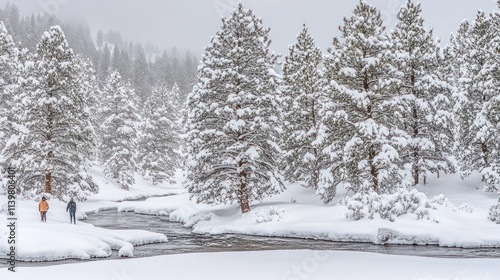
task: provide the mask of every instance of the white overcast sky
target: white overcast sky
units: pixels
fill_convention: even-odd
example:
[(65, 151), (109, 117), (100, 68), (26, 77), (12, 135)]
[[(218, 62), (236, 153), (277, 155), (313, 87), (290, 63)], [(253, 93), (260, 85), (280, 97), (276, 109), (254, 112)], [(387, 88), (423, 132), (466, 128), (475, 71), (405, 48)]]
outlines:
[[(197, 54), (201, 54), (205, 45), (209, 44), (209, 39), (219, 29), (221, 16), (227, 15), (240, 1), (232, 0), (16, 0), (11, 2), (20, 8), (22, 15), (40, 12), (48, 12), (67, 19), (84, 19), (89, 25), (94, 35), (99, 29), (106, 31), (110, 29), (120, 31), (125, 39), (144, 43), (151, 42), (162, 48), (176, 46), (180, 49), (188, 48)], [(332, 38), (339, 34), (338, 29), (344, 15), (350, 16), (358, 0), (242, 0), (245, 6), (254, 10), (257, 15), (262, 18), (265, 26), (271, 28), (272, 49), (281, 53), (286, 53), (288, 44), (293, 43), (303, 23), (307, 24), (319, 47), (325, 51), (330, 45)], [(456, 30), (460, 22), (465, 19), (473, 20), (478, 9), (489, 12), (497, 8), (496, 0), (421, 0), (425, 24), (434, 28), (436, 36), (441, 37), (443, 42), (448, 42), (449, 35)], [(389, 29), (393, 27), (396, 21), (396, 14), (399, 7), (406, 0), (367, 0), (367, 2), (376, 5), (381, 11)], [(7, 0), (0, 0), (0, 4), (3, 8)]]

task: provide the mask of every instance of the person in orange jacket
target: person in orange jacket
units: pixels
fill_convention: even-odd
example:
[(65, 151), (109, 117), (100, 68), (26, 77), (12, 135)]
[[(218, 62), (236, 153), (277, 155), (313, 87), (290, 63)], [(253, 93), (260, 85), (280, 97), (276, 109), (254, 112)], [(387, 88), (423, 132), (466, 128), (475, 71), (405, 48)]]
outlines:
[(39, 209), (41, 216), (41, 220), (42, 222), (46, 222), (46, 214), (49, 208), (49, 205), (45, 197), (42, 197), (42, 199), (39, 204)]

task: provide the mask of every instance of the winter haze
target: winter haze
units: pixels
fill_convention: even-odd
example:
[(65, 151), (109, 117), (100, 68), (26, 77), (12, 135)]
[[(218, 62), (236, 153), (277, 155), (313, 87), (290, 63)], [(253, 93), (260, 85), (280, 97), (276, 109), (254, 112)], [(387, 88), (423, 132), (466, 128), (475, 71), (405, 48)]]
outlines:
[[(209, 38), (219, 30), (221, 16), (226, 16), (240, 1), (230, 0), (168, 0), (164, 1), (154, 0), (132, 1), (109, 0), (105, 1), (93, 0), (24, 0), (22, 1), (10, 1), (19, 7), (21, 14), (25, 16), (33, 13), (44, 12), (52, 13), (64, 19), (79, 19), (88, 23), (94, 35), (100, 29), (104, 31), (111, 29), (120, 32), (128, 40), (139, 42), (150, 42), (162, 48), (169, 48), (175, 46), (181, 49), (189, 48), (197, 54), (201, 54), (204, 48), (209, 42)], [(285, 54), (288, 45), (293, 43), (303, 23), (307, 24), (319, 47), (324, 50), (330, 46), (332, 37), (338, 35), (338, 28), (344, 15), (350, 15), (358, 0), (338, 1), (312, 0), (308, 1), (288, 0), (248, 0), (242, 2), (249, 8), (254, 9), (257, 16), (262, 17), (264, 25), (271, 28), (272, 50)], [(434, 27), (436, 36), (443, 38), (443, 42), (447, 43), (450, 33), (456, 31), (462, 19), (474, 20), (476, 10), (492, 11), (496, 6), (496, 0), (421, 0), (426, 25)], [(395, 25), (397, 11), (404, 0), (370, 0), (369, 3), (377, 6), (381, 11), (386, 24), (390, 29)], [(0, 0), (0, 5), (4, 6), (8, 1)]]

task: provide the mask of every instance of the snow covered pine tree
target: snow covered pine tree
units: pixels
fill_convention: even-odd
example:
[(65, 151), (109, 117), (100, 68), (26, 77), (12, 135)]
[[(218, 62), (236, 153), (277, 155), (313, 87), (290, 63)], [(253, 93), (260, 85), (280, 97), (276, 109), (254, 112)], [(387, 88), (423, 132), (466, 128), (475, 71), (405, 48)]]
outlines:
[(351, 18), (344, 18), (344, 24), (340, 27), (342, 42), (334, 37), (333, 48), (329, 49), (330, 54), (325, 61), (325, 77), (329, 83), (326, 89), (329, 99), (324, 106), (324, 122), (328, 129), (330, 150), (333, 157), (342, 159), (331, 171), (331, 184), (326, 184), (317, 192), (325, 202), (329, 202), (335, 194), (335, 188), (341, 185), (356, 193), (372, 191), (380, 193), (391, 192), (399, 186), (406, 187), (410, 185), (411, 175), (405, 171), (399, 154), (406, 144), (408, 137), (407, 133), (398, 128), (398, 122), (401, 117), (395, 97), (393, 79), (395, 68), (390, 58), (391, 47), (383, 25), (380, 12), (374, 7), (360, 0)]
[(150, 181), (154, 185), (162, 182), (166, 180), (170, 182), (174, 181), (175, 170), (180, 167), (181, 162), (180, 145), (181, 130), (179, 120), (181, 117), (181, 107), (179, 101), (181, 95), (176, 83), (170, 91), (164, 84), (152, 89), (152, 93), (145, 105), (142, 121), (141, 130), (141, 138), (139, 142), (138, 163), (145, 179)]
[(449, 172), (455, 172), (452, 162), (446, 157), (452, 155), (453, 137), (453, 115), (449, 110), (451, 101), (452, 86), (442, 79), (439, 73), (440, 68), (439, 47), (434, 41), (431, 30), (424, 28), (421, 13), (421, 5), (408, 0), (406, 4), (402, 6), (397, 16), (399, 21), (392, 33), (393, 53), (394, 65), (399, 71), (398, 75), (399, 79), (397, 89), (403, 116), (398, 126), (409, 135), (409, 141), (404, 152), (400, 155), (404, 162), (410, 165), (411, 170), (415, 185), (419, 184), (421, 176), (425, 181), (427, 172), (436, 173), (440, 171)]
[(498, 48), (498, 13), (494, 13), (489, 17), (483, 12), (479, 10), (475, 21), (471, 23), (463, 21), (456, 36), (451, 38), (452, 45), (456, 58), (454, 62), (457, 85), (457, 91), (454, 95), (455, 102), (456, 140), (455, 155), (460, 166), (462, 177), (469, 176), (471, 172), (478, 171), (482, 173), (482, 179), (489, 191), (495, 191), (500, 189), (498, 185), (494, 183), (497, 179), (494, 170), (496, 170), (495, 161), (498, 162), (498, 135), (495, 126), (494, 108), (495, 100), (499, 93), (498, 64), (499, 53)]
[(88, 194), (97, 193), (98, 187), (93, 181), (88, 172), (92, 152), (95, 145), (95, 135), (91, 119), (89, 106), (89, 96), (94, 92), (89, 92), (86, 84), (92, 81), (80, 58), (75, 55), (68, 45), (63, 32), (59, 26), (52, 26), (44, 33), (32, 61), (25, 62), (25, 79), (20, 79), (19, 102), (15, 102), (14, 112), (19, 112), (14, 120), (17, 129), (9, 140), (3, 152), (5, 164), (13, 164), (18, 170), (18, 179), (19, 193), (28, 197), (45, 192), (62, 199), (66, 196), (71, 196), (78, 200), (84, 200)]
[(297, 181), (304, 181), (309, 188), (317, 189), (319, 181), (321, 168), (324, 168), (325, 163), (320, 140), (318, 142), (321, 117), (320, 112), (323, 90), (321, 73), (318, 68), (322, 60), (322, 54), (320, 49), (316, 47), (313, 39), (310, 35), (305, 24), (297, 38), (297, 42), (289, 48), (289, 53), (285, 58), (283, 66), (283, 85), (282, 83), (284, 133), (282, 138), (284, 142), (283, 146), (286, 153), (283, 168), (286, 175), (286, 179), (292, 182)]
[(17, 80), (20, 74), (20, 67), (18, 59), (18, 51), (12, 38), (8, 33), (3, 23), (0, 20), (0, 151), (3, 149), (8, 138), (12, 134), (11, 130), (12, 130), (11, 124), (13, 115), (12, 109), (15, 89), (17, 88)]
[[(483, 103), (482, 110), (477, 114), (471, 129), (476, 132), (475, 138), (478, 143), (488, 143), (491, 150), (489, 158), (481, 172), (483, 181), (486, 185), (488, 190), (500, 193), (500, 101), (500, 66), (500, 31), (500, 12), (493, 12), (491, 15), (491, 25), (490, 27), (491, 39), (487, 44), (486, 48), (488, 51), (488, 58), (483, 66), (481, 71), (485, 78), (484, 85), (490, 90), (492, 95), (490, 99)], [(493, 89), (497, 88), (496, 93)]]
[(134, 93), (130, 86), (123, 82), (119, 73), (115, 71), (110, 76), (105, 87), (101, 114), (102, 118), (101, 133), (102, 133), (101, 156), (105, 169), (105, 174), (118, 182), (122, 188), (128, 190), (130, 185), (135, 184), (134, 173), (136, 170), (135, 154), (137, 146), (137, 129), (139, 118), (134, 100)]
[(273, 70), (276, 56), (269, 51), (268, 29), (263, 29), (262, 21), (240, 3), (228, 18), (222, 19), (222, 28), (212, 39), (203, 56), (198, 74), (198, 82), (188, 99), (188, 114), (186, 126), (187, 172), (186, 188), (199, 203), (212, 203), (216, 204), (238, 202), (242, 213), (250, 211), (251, 200), (260, 200), (267, 196), (278, 193), (284, 189), (282, 176), (277, 168), (281, 155), (280, 149), (277, 143), (280, 124), (277, 77)]

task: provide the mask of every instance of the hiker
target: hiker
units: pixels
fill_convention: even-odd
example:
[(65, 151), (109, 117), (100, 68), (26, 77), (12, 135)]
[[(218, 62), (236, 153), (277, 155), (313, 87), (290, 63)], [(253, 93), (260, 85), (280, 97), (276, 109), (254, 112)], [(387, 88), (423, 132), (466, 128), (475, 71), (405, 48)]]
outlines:
[(46, 214), (49, 208), (49, 205), (47, 201), (45, 196), (43, 196), (41, 201), (39, 203), (39, 209), (41, 216), (41, 220), (42, 222), (46, 222)]
[(67, 205), (66, 212), (68, 212), (69, 210), (70, 216), (70, 223), (72, 223), (76, 224), (76, 216), (75, 218), (76, 210), (76, 202), (71, 198)]

